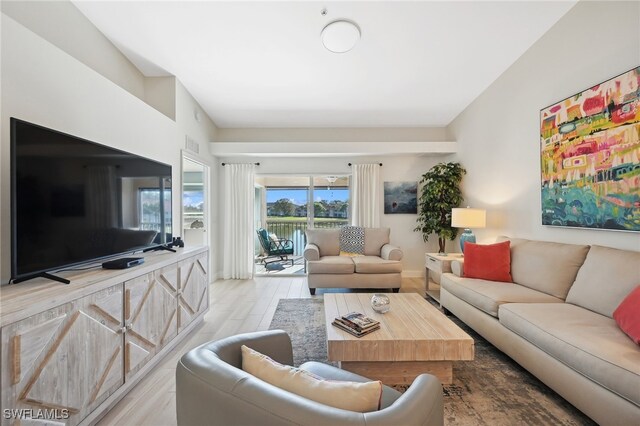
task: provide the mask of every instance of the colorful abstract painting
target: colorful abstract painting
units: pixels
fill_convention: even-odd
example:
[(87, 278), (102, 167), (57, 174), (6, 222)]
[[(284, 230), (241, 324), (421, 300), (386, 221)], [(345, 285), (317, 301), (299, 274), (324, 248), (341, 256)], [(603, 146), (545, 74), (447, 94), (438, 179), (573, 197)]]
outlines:
[(542, 216), (543, 225), (628, 231), (640, 231), (640, 66), (623, 74), (543, 109), (540, 116)]
[(384, 182), (384, 214), (417, 214), (417, 196), (418, 182)]

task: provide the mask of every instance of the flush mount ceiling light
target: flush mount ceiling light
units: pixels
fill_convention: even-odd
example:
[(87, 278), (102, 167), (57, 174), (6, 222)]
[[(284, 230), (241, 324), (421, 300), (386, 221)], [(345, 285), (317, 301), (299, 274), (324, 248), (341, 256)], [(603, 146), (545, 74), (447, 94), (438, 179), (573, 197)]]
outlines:
[(357, 43), (361, 36), (360, 28), (353, 22), (345, 20), (337, 20), (330, 23), (324, 27), (321, 33), (321, 40), (326, 49), (335, 53), (344, 53), (350, 51)]

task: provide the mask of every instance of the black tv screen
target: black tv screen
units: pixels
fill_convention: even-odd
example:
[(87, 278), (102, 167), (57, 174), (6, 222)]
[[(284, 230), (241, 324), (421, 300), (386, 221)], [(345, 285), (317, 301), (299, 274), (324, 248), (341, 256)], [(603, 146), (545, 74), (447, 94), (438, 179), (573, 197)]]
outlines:
[(24, 278), (119, 254), (127, 253), (171, 241), (171, 166), (11, 117), (11, 171), (12, 279)]

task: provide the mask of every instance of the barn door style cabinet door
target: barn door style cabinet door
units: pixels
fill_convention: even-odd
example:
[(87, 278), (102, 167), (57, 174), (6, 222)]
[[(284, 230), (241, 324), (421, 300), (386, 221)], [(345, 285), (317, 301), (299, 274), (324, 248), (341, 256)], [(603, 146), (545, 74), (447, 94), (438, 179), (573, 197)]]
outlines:
[[(43, 419), (23, 420), (23, 424), (66, 424), (75, 425), (123, 384), (123, 333), (125, 329), (123, 322), (123, 285), (119, 284), (3, 327), (2, 332), (2, 405), (5, 409), (21, 409), (54, 413), (59, 417), (55, 421)], [(2, 424), (17, 424), (16, 419), (9, 420), (3, 415)]]
[(178, 307), (178, 331), (180, 331), (190, 323), (194, 318), (207, 309), (209, 305), (208, 288), (208, 253), (205, 252), (184, 260), (178, 263), (179, 275)]
[(173, 264), (132, 280), (125, 282), (124, 312), (125, 320), (125, 374), (127, 378), (134, 374), (177, 335), (177, 302), (178, 280), (178, 264)]
[(169, 255), (147, 254), (144, 270), (104, 271), (80, 272), (68, 287), (42, 280), (23, 285), (10, 286), (0, 294), (0, 317), (2, 325), (0, 336), (1, 425), (41, 426), (88, 425), (95, 424), (103, 413), (121, 398), (165, 355), (201, 321), (209, 303), (207, 267), (208, 255), (206, 248), (182, 248), (178, 258)]

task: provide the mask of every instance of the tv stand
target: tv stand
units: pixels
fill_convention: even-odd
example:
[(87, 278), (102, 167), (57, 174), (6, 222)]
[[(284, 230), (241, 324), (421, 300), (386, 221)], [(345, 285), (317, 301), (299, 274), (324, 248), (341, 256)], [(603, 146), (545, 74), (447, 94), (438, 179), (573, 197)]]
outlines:
[(48, 421), (59, 426), (93, 426), (143, 378), (157, 369), (163, 359), (174, 356), (175, 351), (203, 321), (209, 306), (208, 248), (196, 246), (178, 249), (176, 254), (168, 255), (158, 252), (144, 254), (145, 262), (137, 267), (118, 270), (97, 269), (72, 271), (64, 276), (72, 281), (69, 285), (62, 286), (41, 277), (19, 285), (2, 286), (0, 297), (0, 405), (9, 419), (0, 419), (2, 425), (37, 423), (29, 414), (45, 409)]
[(13, 280), (14, 285), (15, 284), (36, 278), (44, 278), (59, 282), (65, 284), (70, 284), (71, 281), (67, 279), (51, 274), (47, 272), (44, 272), (40, 273), (21, 278), (20, 278)]
[(143, 253), (147, 253), (148, 252), (164, 250), (176, 253), (176, 250), (172, 248), (167, 245), (157, 245), (159, 246), (150, 247), (143, 250)]

